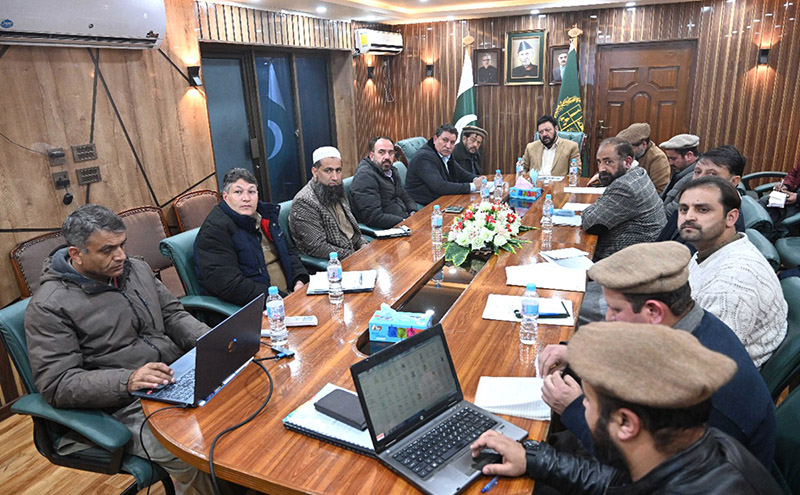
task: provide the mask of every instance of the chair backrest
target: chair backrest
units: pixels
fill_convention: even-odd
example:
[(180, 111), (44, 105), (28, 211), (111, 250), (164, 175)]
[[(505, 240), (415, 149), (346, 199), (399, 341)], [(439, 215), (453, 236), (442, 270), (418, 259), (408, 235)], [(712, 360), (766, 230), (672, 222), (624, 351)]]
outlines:
[(783, 389), (791, 383), (794, 378), (800, 377), (800, 277), (788, 277), (780, 281), (784, 297), (788, 306), (788, 324), (787, 333), (783, 341), (774, 352), (768, 361), (762, 365), (760, 372), (773, 398), (777, 399)]
[(7, 307), (0, 310), (0, 334), (12, 360), (28, 393), (36, 393), (37, 391), (33, 378), (29, 360), (26, 342), (24, 323), (25, 311), (31, 298), (26, 298)]
[(159, 244), (159, 249), (162, 255), (172, 260), (180, 278), (187, 295), (202, 295), (199, 284), (197, 280), (194, 265), (194, 245), (199, 229), (198, 227), (161, 240)]
[(172, 206), (181, 232), (200, 227), (211, 210), (215, 206), (220, 202), (221, 195), (216, 191), (210, 190), (198, 190), (188, 192), (180, 196), (174, 201)]
[(402, 162), (398, 161), (393, 164), (397, 171), (397, 172), (401, 187), (405, 187), (405, 183), (407, 172), (407, 168)]
[(353, 178), (351, 175), (350, 177), (345, 178), (342, 182), (344, 189), (345, 194), (348, 199), (348, 203), (350, 200), (350, 191)]
[(776, 271), (780, 268), (781, 262), (779, 254), (774, 245), (762, 234), (757, 230), (748, 228), (745, 232), (750, 242), (756, 246), (756, 247), (766, 259), (772, 268)]
[(30, 297), (39, 286), (39, 280), (44, 260), (56, 249), (66, 245), (66, 241), (63, 235), (60, 231), (40, 235), (19, 244), (11, 250), (10, 255), (15, 276), (22, 297)]
[(775, 463), (783, 478), (790, 489), (790, 493), (800, 494), (800, 464), (795, 456), (800, 449), (800, 389), (795, 389), (780, 405), (776, 411), (777, 432), (776, 436)]
[(763, 206), (755, 199), (748, 195), (741, 196), (741, 211), (746, 229), (754, 229), (766, 235), (771, 235), (773, 228), (773, 223), (769, 214)]
[(398, 141), (396, 144), (400, 147), (408, 160), (411, 160), (413, 156), (416, 152), (420, 148), (427, 143), (427, 139), (423, 137), (413, 137)]
[[(585, 139), (585, 134), (582, 132), (557, 131), (558, 137), (566, 139), (572, 141), (578, 144), (579, 149), (579, 153), (581, 153)], [(537, 131), (534, 136), (534, 141), (539, 140), (539, 134)]]
[(127, 229), (127, 240), (125, 250), (128, 255), (142, 257), (150, 266), (153, 271), (157, 272), (172, 265), (169, 259), (165, 258), (159, 251), (159, 242), (169, 236), (168, 227), (161, 208), (152, 206), (141, 206), (118, 213)]
[(283, 232), (285, 237), (292, 247), (294, 247), (294, 243), (293, 239), (290, 234), (288, 221), (290, 210), (292, 204), (292, 200), (288, 200), (278, 204), (279, 208), (280, 207), (278, 220), (279, 226)]

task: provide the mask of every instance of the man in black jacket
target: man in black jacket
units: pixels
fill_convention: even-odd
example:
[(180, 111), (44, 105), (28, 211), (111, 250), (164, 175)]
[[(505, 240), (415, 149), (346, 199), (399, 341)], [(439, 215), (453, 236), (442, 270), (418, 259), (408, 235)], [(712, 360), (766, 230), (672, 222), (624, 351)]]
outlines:
[(195, 241), (195, 265), (198, 282), (207, 293), (234, 304), (244, 305), (258, 295), (266, 292), (272, 284), (284, 293), (297, 290), (310, 279), (294, 248), (288, 242), (278, 223), (279, 206), (258, 200), (258, 193), (255, 176), (246, 169), (235, 168), (228, 171), (223, 180), (223, 201), (213, 208), (202, 225)]
[(457, 139), (458, 131), (452, 124), (442, 124), (436, 130), (435, 137), (431, 139), (415, 153), (410, 162), (406, 183), (406, 188), (411, 197), (418, 203), (426, 205), (443, 195), (466, 194), (479, 190), (483, 176), (478, 176), (463, 169), (452, 154)]
[(391, 228), (411, 215), (417, 208), (416, 204), (408, 194), (401, 183), (397, 170), (393, 165), (395, 158), (394, 144), (389, 137), (374, 137), (370, 142), (370, 150), (369, 155), (361, 160), (354, 175), (350, 190), (352, 210), (358, 221), (371, 227), (381, 229)]
[(476, 175), (481, 175), (483, 172), (483, 167), (481, 163), (481, 156), (480, 149), (484, 140), (487, 138), (487, 132), (482, 128), (475, 126), (466, 126), (462, 129), (461, 136), (461, 142), (456, 145), (451, 156), (466, 170)]

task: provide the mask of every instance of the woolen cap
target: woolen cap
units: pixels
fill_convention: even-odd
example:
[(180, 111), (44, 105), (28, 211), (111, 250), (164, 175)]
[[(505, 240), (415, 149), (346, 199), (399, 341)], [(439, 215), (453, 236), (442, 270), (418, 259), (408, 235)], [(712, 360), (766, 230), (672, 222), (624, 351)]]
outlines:
[(693, 148), (699, 146), (700, 140), (698, 136), (689, 134), (679, 134), (660, 144), (659, 147), (666, 150), (673, 150), (689, 148)]
[(650, 125), (646, 123), (634, 123), (627, 128), (619, 132), (616, 137), (627, 141), (632, 144), (641, 142), (642, 140), (649, 139), (651, 131)]
[(628, 294), (655, 294), (677, 290), (687, 282), (689, 274), (688, 265), (692, 255), (687, 247), (673, 240), (665, 242), (643, 243), (631, 245), (595, 263), (588, 271), (589, 277), (604, 287)]
[(469, 126), (465, 126), (462, 130), (462, 136), (466, 133), (474, 133), (479, 135), (483, 137), (484, 141), (487, 137), (488, 136), (487, 131), (481, 128), (476, 126), (472, 126), (468, 125)]
[(316, 163), (322, 159), (327, 158), (336, 158), (341, 159), (341, 155), (338, 149), (334, 147), (330, 146), (325, 146), (315, 149), (312, 156), (313, 163)]
[(705, 347), (689, 332), (659, 325), (619, 322), (595, 322), (582, 327), (569, 342), (568, 357), (570, 367), (587, 383), (616, 398), (639, 405), (665, 409), (686, 408), (704, 401), (733, 377), (738, 367), (732, 359)]

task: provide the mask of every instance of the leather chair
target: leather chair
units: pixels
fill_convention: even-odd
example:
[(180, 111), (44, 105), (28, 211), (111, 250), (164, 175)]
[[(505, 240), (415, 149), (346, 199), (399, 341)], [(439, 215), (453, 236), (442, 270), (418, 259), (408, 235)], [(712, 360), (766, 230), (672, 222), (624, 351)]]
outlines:
[[(279, 226), (286, 236), (287, 242), (291, 243), (293, 248), (295, 247), (288, 221), (292, 200), (287, 200), (279, 204)], [(321, 271), (326, 271), (328, 260), (312, 257), (306, 254), (298, 253), (302, 263), (311, 274)]]
[(172, 206), (174, 212), (178, 223), (179, 230), (182, 232), (200, 227), (211, 210), (215, 206), (220, 202), (221, 196), (217, 191), (209, 190), (198, 190), (188, 192), (175, 199)]
[(418, 150), (427, 143), (427, 139), (423, 137), (413, 137), (398, 141), (396, 144), (400, 147), (408, 160), (410, 161), (417, 150)]
[(784, 298), (788, 305), (788, 324), (787, 333), (784, 339), (766, 363), (761, 366), (760, 372), (775, 402), (784, 389), (800, 380), (800, 277), (789, 277), (780, 281)]
[[(358, 226), (364, 236), (370, 241), (377, 237), (375, 233), (375, 229), (365, 224), (359, 222)], [(343, 184), (348, 201), (352, 207), (351, 185), (353, 178), (352, 176), (343, 180)]]
[(393, 164), (397, 171), (399, 181), (401, 186), (405, 188), (405, 183), (407, 172), (407, 168), (402, 162), (398, 161)]
[(788, 269), (800, 266), (800, 237), (786, 237), (777, 240), (775, 243), (775, 247), (780, 257), (781, 262), (784, 267)]
[(194, 246), (199, 227), (161, 240), (159, 244), (160, 252), (166, 257), (172, 260), (185, 290), (186, 295), (180, 299), (185, 308), (193, 313), (210, 311), (226, 317), (236, 312), (240, 307), (234, 304), (223, 301), (215, 297), (203, 294), (196, 277), (194, 265)]
[(774, 186), (780, 183), (780, 180), (763, 184), (751, 188), (750, 180), (757, 180), (765, 178), (770, 178), (783, 179), (787, 174), (786, 172), (776, 171), (762, 171), (744, 175), (741, 178), (741, 183), (746, 191), (752, 191), (756, 193), (757, 197), (760, 197), (766, 193), (767, 194), (772, 190)]
[(781, 260), (778, 252), (775, 247), (765, 236), (755, 229), (746, 229), (745, 233), (752, 244), (754, 244), (756, 247), (766, 259), (772, 268), (776, 271), (780, 268)]
[(748, 195), (741, 196), (741, 211), (746, 229), (754, 229), (766, 236), (771, 236), (774, 228), (772, 220), (769, 214), (763, 206), (755, 199)]
[[(585, 140), (586, 135), (582, 132), (577, 132), (557, 131), (559, 138), (563, 138), (574, 142), (578, 145), (579, 149), (579, 153), (582, 153), (583, 147)], [(537, 131), (534, 136), (534, 141), (539, 140), (539, 134)]]
[(795, 390), (779, 405), (776, 411), (776, 421), (777, 425), (775, 458), (774, 462), (777, 472), (773, 471), (777, 481), (782, 484), (787, 494), (800, 494), (800, 464), (795, 456), (800, 449), (800, 390)]
[[(36, 389), (28, 357), (24, 327), (24, 314), (30, 299), (25, 299), (0, 310), (0, 334), (16, 367), (21, 380), (28, 393), (13, 403), (11, 407), (12, 412), (31, 416), (33, 420), (34, 442), (37, 450), (53, 464), (82, 470), (107, 474), (127, 473), (134, 477), (134, 482), (123, 491), (122, 495), (132, 495), (160, 481), (168, 495), (174, 495), (174, 487), (168, 473), (156, 464), (150, 464), (146, 459), (124, 452), (124, 447), (130, 440), (131, 432), (121, 423), (108, 414), (99, 410), (54, 408), (45, 401)], [(58, 454), (56, 450), (58, 442), (67, 431), (74, 431), (98, 446), (68, 455)]]
[(44, 260), (57, 249), (66, 245), (66, 241), (63, 235), (60, 231), (40, 235), (19, 244), (11, 250), (10, 255), (15, 277), (22, 297), (30, 297), (39, 286), (39, 280)]

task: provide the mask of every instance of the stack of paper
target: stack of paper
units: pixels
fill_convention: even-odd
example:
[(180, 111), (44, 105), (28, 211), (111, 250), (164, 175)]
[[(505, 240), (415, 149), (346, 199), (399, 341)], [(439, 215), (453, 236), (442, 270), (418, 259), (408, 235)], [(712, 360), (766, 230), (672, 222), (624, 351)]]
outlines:
[(587, 270), (593, 266), (593, 262), (587, 257), (590, 253), (574, 248), (567, 248), (558, 250), (544, 251), (540, 252), (540, 255), (549, 262), (554, 263), (566, 268), (570, 268)]
[(552, 218), (553, 222), (553, 225), (568, 226), (574, 226), (579, 227), (582, 225), (580, 216), (574, 216), (570, 217), (558, 216), (554, 215)]
[[(377, 274), (376, 270), (368, 270), (364, 271), (351, 271), (343, 272), (342, 279), (342, 283), (343, 291), (348, 293), (357, 292), (368, 292), (374, 290)], [(318, 272), (311, 276), (307, 290), (307, 295), (319, 295), (328, 293), (328, 285), (327, 272)]]
[(605, 187), (565, 187), (564, 190), (565, 193), (578, 194), (603, 194), (605, 190)]
[(538, 264), (524, 265), (506, 267), (507, 285), (525, 286), (529, 283), (535, 283), (539, 288), (583, 292), (586, 290), (586, 271), (581, 269), (564, 268), (553, 263), (542, 263)]
[(784, 193), (779, 191), (772, 191), (769, 196), (769, 200), (768, 207), (772, 207), (783, 208), (785, 207), (785, 202), (788, 195)]
[(586, 203), (578, 203), (568, 202), (566, 203), (565, 203), (562, 209), (567, 210), (575, 211), (576, 212), (580, 212), (584, 210), (592, 204)]
[[(572, 301), (558, 298), (539, 298), (539, 325), (575, 326)], [(509, 295), (489, 294), (482, 317), (483, 319), (500, 321), (521, 322), (521, 317), (516, 317), (515, 310), (521, 310), (522, 297)]]
[(474, 401), (476, 405), (496, 414), (503, 414), (537, 420), (549, 420), (551, 415), (549, 406), (543, 402), (541, 391), (544, 380), (534, 377), (496, 377), (482, 376), (479, 382)]

